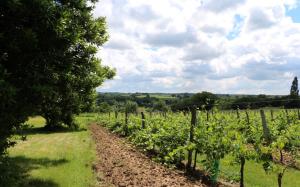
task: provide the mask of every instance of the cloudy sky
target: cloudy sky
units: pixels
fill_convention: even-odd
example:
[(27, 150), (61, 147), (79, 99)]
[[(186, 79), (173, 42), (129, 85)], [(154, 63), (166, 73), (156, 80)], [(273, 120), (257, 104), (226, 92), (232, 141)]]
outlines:
[(158, 1), (140, 0), (101, 0), (97, 3), (94, 16), (106, 16), (110, 38), (99, 52), (103, 64), (116, 68), (118, 74), (113, 80), (107, 81), (97, 91), (138, 92), (191, 92), (210, 91), (214, 93), (265, 94), (288, 94), (294, 76), (300, 76), (300, 0), (162, 0)]

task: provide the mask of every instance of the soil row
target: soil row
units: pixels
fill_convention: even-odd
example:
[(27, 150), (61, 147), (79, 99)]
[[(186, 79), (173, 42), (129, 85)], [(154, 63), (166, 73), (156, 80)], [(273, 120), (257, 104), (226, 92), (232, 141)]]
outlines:
[(128, 187), (132, 186), (137, 187), (165, 187), (170, 186), (175, 187), (179, 186), (190, 187), (198, 187), (205, 186), (199, 182), (201, 181), (192, 181), (185, 176), (183, 172), (171, 169), (153, 161), (126, 142), (126, 139), (118, 137), (118, 136), (109, 132), (108, 130), (101, 126), (93, 123), (90, 127), (93, 137), (96, 143), (96, 147), (98, 160), (94, 167), (97, 173), (101, 173), (98, 177), (100, 184), (112, 184), (115, 186), (124, 187)]

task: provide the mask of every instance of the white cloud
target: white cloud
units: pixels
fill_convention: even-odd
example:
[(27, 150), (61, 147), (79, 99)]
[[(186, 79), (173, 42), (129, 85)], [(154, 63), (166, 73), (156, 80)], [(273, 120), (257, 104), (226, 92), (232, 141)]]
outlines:
[(110, 38), (108, 43), (104, 45), (99, 54), (104, 64), (116, 67), (118, 77), (111, 81), (106, 82), (99, 90), (105, 91), (178, 92), (195, 92), (205, 90), (220, 93), (252, 93), (283, 94), (288, 93), (292, 77), (300, 74), (300, 23), (293, 22), (291, 18), (286, 16), (286, 12), (296, 7), (298, 2), (294, 0), (213, 0), (166, 0), (158, 2), (142, 0), (102, 0), (97, 5), (94, 13), (95, 17), (104, 15), (107, 19)]
[(261, 29), (268, 28), (274, 25), (276, 22), (275, 18), (273, 16), (273, 12), (271, 11), (266, 11), (266, 10), (262, 8), (256, 7), (257, 8), (253, 8), (250, 10), (250, 14), (247, 21), (247, 29), (250, 31), (258, 29)]
[(166, 46), (181, 47), (189, 43), (195, 42), (196, 41), (196, 37), (193, 31), (189, 30), (188, 31), (175, 33), (172, 33), (172, 31), (166, 32), (162, 32), (153, 34), (149, 34), (145, 36), (144, 41), (149, 44), (155, 46), (160, 46), (158, 47)]
[(245, 0), (223, 0), (219, 1), (213, 0), (203, 0), (203, 8), (217, 13), (220, 12), (237, 7), (237, 6), (242, 4), (245, 3)]

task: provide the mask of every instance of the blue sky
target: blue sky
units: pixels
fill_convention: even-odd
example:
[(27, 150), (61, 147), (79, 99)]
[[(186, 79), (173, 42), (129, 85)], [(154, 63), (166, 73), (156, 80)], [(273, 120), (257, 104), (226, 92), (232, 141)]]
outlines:
[(290, 10), (287, 8), (287, 10), (286, 15), (291, 17), (294, 23), (295, 22), (300, 23), (300, 7), (298, 4), (298, 7), (296, 7)]
[(193, 92), (210, 91), (214, 93), (253, 94), (288, 94), (294, 76), (300, 76), (300, 0), (188, 0), (184, 1), (179, 0), (150, 1), (146, 0), (101, 0), (96, 6), (94, 17), (105, 16), (107, 20), (110, 39), (100, 50), (98, 54), (103, 64), (116, 68), (118, 74), (113, 80), (107, 81), (96, 90), (106, 92)]

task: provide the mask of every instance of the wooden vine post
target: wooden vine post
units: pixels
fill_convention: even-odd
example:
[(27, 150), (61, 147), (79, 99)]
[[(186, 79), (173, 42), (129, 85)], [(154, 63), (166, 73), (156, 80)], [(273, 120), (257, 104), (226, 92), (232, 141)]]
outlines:
[(267, 144), (269, 145), (271, 142), (271, 138), (270, 131), (267, 125), (266, 117), (264, 111), (265, 110), (260, 110), (260, 113), (262, 122), (263, 132), (264, 138)]
[(125, 136), (129, 135), (128, 134), (128, 115), (129, 115), (127, 110), (125, 110), (125, 128), (124, 126), (125, 130), (124, 128), (125, 132)]
[[(197, 148), (196, 148), (194, 156), (194, 160), (193, 171), (197, 170), (196, 169), (197, 161), (198, 152)], [(197, 112), (196, 110), (196, 114), (195, 117), (196, 115), (195, 124), (196, 126), (197, 120), (201, 120), (199, 119), (201, 118), (197, 119)]]
[(238, 121), (240, 121), (240, 116), (239, 109), (236, 109), (236, 113)]
[(128, 122), (128, 113), (129, 112), (125, 111), (125, 123), (127, 126)]
[(244, 112), (246, 113), (246, 117), (248, 128), (250, 127), (250, 119), (248, 111)]
[[(268, 128), (265, 114), (263, 110), (260, 110), (261, 120), (262, 120), (263, 134), (264, 138), (266, 142), (264, 142), (268, 145), (272, 144), (271, 143), (271, 136), (269, 128)], [(272, 159), (272, 155), (268, 155), (271, 157)]]
[[(240, 156), (240, 187), (244, 187), (244, 169), (246, 161), (245, 157), (244, 156)], [(250, 119), (248, 111), (246, 109), (245, 113), (246, 115), (247, 129), (251, 128), (250, 127)]]
[(273, 110), (270, 110), (271, 114), (271, 120), (274, 121), (274, 115)]
[(144, 112), (141, 112), (142, 124), (142, 129), (146, 128), (145, 127), (145, 117)]
[(240, 187), (244, 187), (244, 169), (245, 163), (246, 161), (244, 156), (241, 156), (240, 159), (240, 163), (241, 161), (240, 166), (241, 164), (240, 172), (240, 176), (241, 180), (240, 183)]
[[(196, 112), (197, 112), (195, 107), (193, 107), (191, 111), (191, 120), (190, 131), (189, 142), (192, 143), (194, 142), (194, 128), (196, 124), (196, 120), (197, 116)], [(188, 160), (186, 165), (186, 169), (188, 173), (189, 172), (191, 171), (192, 157), (193, 150), (189, 149), (188, 152)]]
[(113, 112), (115, 113), (115, 119), (119, 118), (118, 117), (118, 112), (117, 111)]
[(298, 120), (300, 120), (300, 110), (299, 109), (297, 110), (298, 116)]
[(288, 125), (289, 123), (290, 125), (289, 113), (287, 109), (285, 109), (286, 117)]
[(206, 117), (207, 123), (209, 120), (209, 112), (210, 111), (206, 110)]

